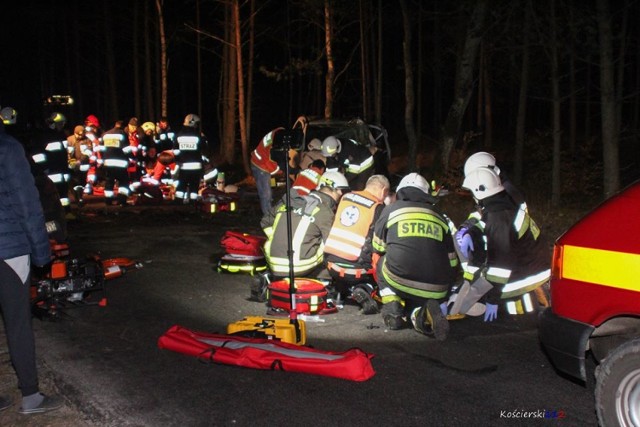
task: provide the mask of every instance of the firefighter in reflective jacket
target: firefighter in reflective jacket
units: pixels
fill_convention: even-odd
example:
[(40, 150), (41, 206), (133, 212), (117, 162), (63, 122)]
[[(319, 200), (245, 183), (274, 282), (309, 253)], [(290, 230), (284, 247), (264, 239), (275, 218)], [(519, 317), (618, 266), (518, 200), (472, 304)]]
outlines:
[(45, 147), (43, 151), (32, 156), (36, 166), (48, 176), (55, 185), (60, 198), (60, 202), (67, 213), (70, 207), (70, 201), (68, 195), (69, 187), (69, 183), (71, 179), (68, 161), (69, 153), (67, 141), (67, 136), (64, 132), (64, 127), (66, 123), (66, 118), (63, 114), (54, 112), (46, 120), (47, 127), (38, 138), (37, 145)]
[[(497, 166), (495, 157), (491, 153), (481, 151), (473, 154), (466, 160), (464, 167), (464, 174), (465, 178), (476, 169), (480, 167), (486, 167), (492, 169), (499, 177), (502, 185), (515, 204), (525, 210), (527, 210), (524, 194), (511, 182), (504, 172)], [(476, 211), (470, 214), (466, 221), (461, 224), (456, 234), (456, 240), (462, 252), (462, 261), (465, 262), (465, 258), (473, 255), (477, 259), (483, 259), (485, 255), (482, 249), (484, 245), (482, 241), (482, 227), (478, 225), (480, 218), (480, 213)], [(463, 243), (464, 234), (470, 234)], [(475, 251), (470, 251), (471, 248), (475, 248)], [(476, 252), (474, 255), (469, 252)]]
[(376, 283), (373, 276), (371, 240), (373, 236), (374, 226), (384, 207), (384, 201), (389, 192), (390, 184), (388, 179), (382, 175), (373, 175), (368, 179), (364, 190), (347, 193), (340, 200), (329, 236), (325, 244), (325, 255), (329, 272), (338, 291), (347, 294), (361, 306), (363, 314), (373, 314), (378, 312), (378, 306), (373, 297), (377, 289)]
[[(533, 311), (535, 307), (530, 294), (549, 280), (550, 274), (549, 261), (540, 234), (540, 229), (522, 205), (517, 205), (508, 194), (495, 170), (487, 167), (479, 167), (468, 174), (464, 181), (463, 186), (471, 191), (478, 205), (481, 216), (478, 226), (483, 232), (486, 245), (486, 259), (473, 259), (466, 265), (464, 275), (470, 286), (464, 293), (465, 302), (460, 308), (460, 312), (464, 313), (465, 309), (481, 299), (486, 302), (485, 322), (497, 319), (499, 302), (506, 302), (507, 311), (511, 314), (520, 314)], [(462, 287), (458, 298), (462, 295)]]
[(102, 136), (103, 145), (99, 146), (103, 163), (103, 169), (106, 176), (106, 182), (104, 192), (106, 205), (111, 205), (116, 198), (120, 205), (125, 206), (128, 198), (131, 192), (129, 186), (129, 175), (127, 169), (129, 165), (129, 157), (124, 150), (129, 144), (126, 134), (122, 128), (122, 122), (118, 121), (115, 127), (105, 132)]
[(271, 186), (271, 178), (281, 174), (286, 168), (286, 162), (289, 162), (290, 167), (294, 166), (292, 161), (294, 150), (285, 153), (286, 150), (272, 150), (273, 144), (277, 133), (285, 129), (279, 126), (266, 134), (251, 153), (251, 166), (252, 174), (255, 180), (261, 208), (263, 215), (267, 215), (272, 210), (272, 200), (273, 194)]
[(405, 318), (410, 316), (411, 322), (417, 331), (442, 341), (447, 338), (449, 326), (441, 305), (458, 276), (459, 267), (451, 233), (452, 224), (435, 206), (436, 198), (431, 195), (429, 185), (423, 177), (413, 172), (401, 180), (396, 190), (396, 201), (385, 208), (374, 226), (373, 249), (382, 255), (376, 265), (376, 274), (383, 306), (381, 310), (386, 327), (393, 330), (403, 328), (406, 324)]
[(203, 154), (206, 146), (206, 140), (198, 129), (200, 125), (200, 118), (194, 114), (188, 114), (185, 118), (182, 129), (178, 134), (174, 151), (178, 167), (178, 181), (176, 185), (176, 191), (175, 195), (177, 199), (193, 202), (197, 200), (201, 180), (204, 174)]
[[(337, 172), (328, 172), (323, 175), (319, 190), (311, 191), (309, 195), (302, 196), (294, 189), (290, 189), (290, 203), (293, 258), (293, 268), (295, 277), (302, 277), (324, 279), (328, 280), (329, 276), (324, 265), (324, 246), (329, 234), (334, 217), (336, 205), (342, 195), (343, 190), (348, 190), (348, 184), (345, 177)], [(288, 248), (287, 216), (285, 203), (281, 201), (273, 208), (271, 212), (262, 218), (261, 225), (267, 237), (264, 248), (265, 256), (268, 265), (275, 278), (279, 279), (288, 277), (289, 273), (290, 260), (287, 254)]]
[(316, 189), (320, 183), (322, 175), (324, 174), (326, 168), (324, 162), (320, 160), (314, 160), (306, 169), (302, 170), (297, 174), (296, 178), (292, 184), (292, 188), (296, 190), (301, 195), (308, 195), (311, 191)]
[(322, 152), (326, 159), (326, 163), (327, 171), (338, 171), (343, 173), (347, 179), (352, 191), (358, 191), (364, 189), (367, 179), (374, 174), (374, 155), (375, 149), (372, 151), (369, 147), (362, 145), (351, 139), (339, 139), (333, 136), (328, 136), (322, 143)]

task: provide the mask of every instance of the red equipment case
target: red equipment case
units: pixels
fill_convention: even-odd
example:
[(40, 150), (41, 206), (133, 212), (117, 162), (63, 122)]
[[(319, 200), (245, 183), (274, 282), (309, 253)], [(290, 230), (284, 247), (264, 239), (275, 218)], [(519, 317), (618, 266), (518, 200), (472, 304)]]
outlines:
[[(327, 314), (337, 312), (337, 307), (327, 297), (327, 290), (322, 282), (314, 279), (300, 278), (296, 278), (294, 282), (296, 290), (296, 312), (299, 314)], [(272, 282), (268, 287), (268, 304), (270, 308), (269, 314), (276, 315), (280, 314), (284, 315), (288, 315), (291, 308), (291, 299), (289, 285), (289, 279)]]

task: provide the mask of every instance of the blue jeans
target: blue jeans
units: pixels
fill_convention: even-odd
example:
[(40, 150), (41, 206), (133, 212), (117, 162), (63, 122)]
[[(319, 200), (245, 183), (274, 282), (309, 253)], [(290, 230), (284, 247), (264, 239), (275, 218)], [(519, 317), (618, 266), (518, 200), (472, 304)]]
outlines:
[(272, 206), (272, 199), (271, 178), (270, 174), (258, 168), (252, 164), (251, 167), (252, 171), (256, 184), (258, 195), (260, 200), (260, 204), (263, 215), (265, 215), (271, 210)]

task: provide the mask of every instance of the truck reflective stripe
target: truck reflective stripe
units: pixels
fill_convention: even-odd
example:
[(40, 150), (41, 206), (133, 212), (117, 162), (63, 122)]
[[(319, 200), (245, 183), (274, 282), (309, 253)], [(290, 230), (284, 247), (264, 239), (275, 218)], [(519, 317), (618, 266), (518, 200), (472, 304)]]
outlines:
[(562, 274), (564, 278), (593, 283), (605, 286), (635, 291), (639, 291), (638, 280), (640, 273), (640, 254), (628, 253), (565, 245), (563, 249)]

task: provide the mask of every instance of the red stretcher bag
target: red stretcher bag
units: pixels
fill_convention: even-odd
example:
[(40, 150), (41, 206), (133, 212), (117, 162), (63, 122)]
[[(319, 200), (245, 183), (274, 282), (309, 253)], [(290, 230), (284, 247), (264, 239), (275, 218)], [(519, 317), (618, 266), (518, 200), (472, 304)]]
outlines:
[[(295, 283), (296, 291), (295, 295), (296, 301), (296, 312), (299, 314), (327, 314), (336, 312), (338, 309), (327, 297), (327, 291), (323, 283), (317, 280), (304, 278), (296, 278)], [(270, 309), (267, 313), (275, 315), (279, 314), (288, 315), (291, 309), (291, 302), (289, 280), (280, 280), (271, 283), (268, 287), (268, 304)]]
[(230, 254), (261, 257), (264, 256), (262, 248), (266, 241), (266, 237), (254, 235), (228, 230), (225, 233), (221, 239), (220, 243), (227, 254)]
[(330, 352), (271, 339), (247, 338), (238, 336), (215, 334), (193, 331), (175, 324), (158, 339), (157, 347), (192, 356), (204, 361), (256, 369), (305, 373), (361, 382), (369, 379), (376, 374), (370, 361), (374, 356), (355, 347), (343, 352)]

